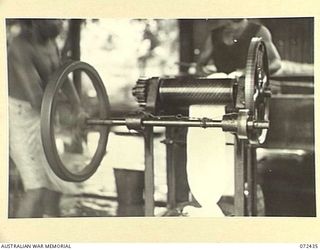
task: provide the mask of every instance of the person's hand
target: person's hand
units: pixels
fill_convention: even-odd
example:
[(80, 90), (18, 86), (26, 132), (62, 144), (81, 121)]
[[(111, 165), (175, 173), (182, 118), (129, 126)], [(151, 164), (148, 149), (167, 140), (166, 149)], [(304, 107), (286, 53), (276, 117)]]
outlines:
[(197, 75), (202, 76), (207, 76), (217, 72), (217, 67), (216, 69), (215, 65), (204, 65), (206, 66), (197, 65), (196, 68)]
[(81, 107), (75, 111), (74, 112), (73, 116), (75, 120), (74, 119), (74, 123), (71, 129), (73, 138), (77, 141), (82, 141), (82, 139), (86, 133), (86, 131), (85, 129), (87, 125), (86, 126), (86, 121), (89, 117), (89, 115), (84, 108)]
[(62, 128), (68, 128), (73, 127), (76, 123), (76, 114), (72, 109), (69, 104), (68, 104), (61, 102), (60, 104), (59, 102), (56, 108), (57, 115), (57, 119), (58, 125)]
[(243, 70), (237, 70), (235, 71), (234, 71), (228, 74), (228, 77), (233, 79), (235, 78), (239, 78), (243, 76), (245, 76), (245, 71)]
[(89, 117), (89, 115), (87, 111), (82, 107), (81, 106), (74, 111), (75, 122), (75, 126), (81, 129), (85, 128), (86, 126), (86, 121)]
[(80, 106), (71, 108), (70, 106), (66, 105), (61, 105), (58, 110), (59, 114), (59, 121), (62, 126), (66, 128), (69, 127), (84, 127), (85, 125), (86, 119), (88, 119), (90, 115), (86, 112), (84, 108)]

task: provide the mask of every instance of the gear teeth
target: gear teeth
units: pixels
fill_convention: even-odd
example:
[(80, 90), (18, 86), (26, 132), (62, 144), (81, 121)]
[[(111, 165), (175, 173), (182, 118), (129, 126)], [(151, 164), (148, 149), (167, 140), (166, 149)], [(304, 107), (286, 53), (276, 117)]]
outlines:
[(148, 79), (138, 79), (138, 80), (135, 86), (133, 87), (132, 92), (133, 95), (136, 99), (140, 107), (145, 107), (147, 102), (147, 95)]

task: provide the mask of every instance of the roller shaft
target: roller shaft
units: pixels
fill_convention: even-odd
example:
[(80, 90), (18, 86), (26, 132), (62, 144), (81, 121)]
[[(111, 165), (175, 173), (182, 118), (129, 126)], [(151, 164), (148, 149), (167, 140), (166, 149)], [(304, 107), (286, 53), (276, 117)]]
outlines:
[[(162, 127), (166, 126), (185, 127), (196, 127), (209, 128), (220, 127), (224, 126), (222, 120), (214, 120), (203, 118), (204, 119), (192, 120), (151, 120), (145, 119), (141, 120), (141, 125), (144, 126), (149, 126)], [(117, 126), (126, 126), (128, 122), (124, 119), (112, 119), (108, 120), (98, 119), (89, 119), (91, 120), (87, 120), (87, 125), (94, 125)], [(266, 121), (254, 121), (251, 126), (254, 128), (269, 128), (269, 123)]]
[[(144, 126), (151, 126), (162, 127), (166, 126), (185, 127), (221, 127), (221, 120), (210, 120), (203, 119), (199, 120), (185, 120), (187, 121), (181, 120), (141, 120), (141, 125)], [(123, 126), (127, 125), (127, 121), (124, 119), (102, 120), (91, 119), (87, 121), (88, 126), (89, 125), (96, 125), (117, 126)]]

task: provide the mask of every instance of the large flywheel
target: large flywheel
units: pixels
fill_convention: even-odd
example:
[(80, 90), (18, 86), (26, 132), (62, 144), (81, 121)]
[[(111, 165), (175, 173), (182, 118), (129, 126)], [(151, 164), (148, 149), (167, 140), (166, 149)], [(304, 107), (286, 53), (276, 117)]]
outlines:
[[(266, 47), (264, 43), (261, 38), (252, 38), (249, 48), (248, 53), (246, 68), (245, 81), (245, 107), (248, 111), (251, 118), (256, 121), (269, 121), (269, 101), (271, 93), (269, 83), (269, 74), (268, 59), (266, 51)], [(254, 144), (261, 144), (265, 141), (268, 129), (264, 128), (260, 129), (248, 129), (248, 135), (249, 141)]]

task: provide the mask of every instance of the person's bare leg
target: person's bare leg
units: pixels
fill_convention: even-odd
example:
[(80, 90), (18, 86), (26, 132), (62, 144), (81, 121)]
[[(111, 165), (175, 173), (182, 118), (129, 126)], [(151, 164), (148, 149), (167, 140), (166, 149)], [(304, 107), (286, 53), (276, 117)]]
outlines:
[(44, 210), (43, 217), (59, 217), (60, 215), (60, 205), (61, 193), (59, 192), (54, 191), (46, 189), (45, 188), (45, 193), (43, 199), (42, 199)]
[(16, 215), (17, 218), (37, 218), (42, 217), (43, 210), (42, 201), (41, 202), (44, 193), (44, 189), (40, 188), (42, 189), (36, 189), (26, 190), (20, 202), (19, 201), (19, 206)]

